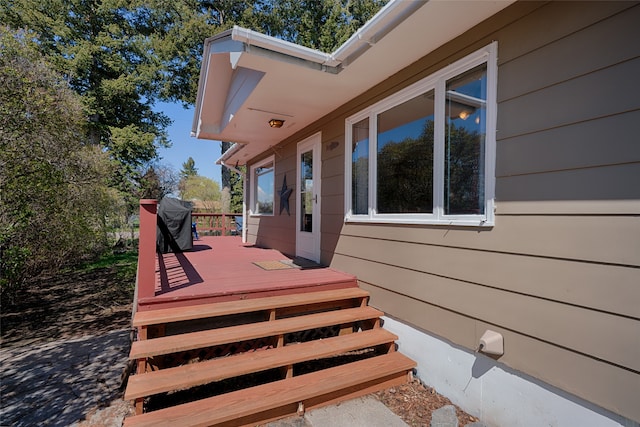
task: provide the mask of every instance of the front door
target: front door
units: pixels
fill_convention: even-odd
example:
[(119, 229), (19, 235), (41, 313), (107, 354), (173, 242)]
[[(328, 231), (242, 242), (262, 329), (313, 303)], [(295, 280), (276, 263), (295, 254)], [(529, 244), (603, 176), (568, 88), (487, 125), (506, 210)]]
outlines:
[(296, 236), (296, 255), (320, 263), (320, 223), (321, 201), (320, 197), (321, 191), (321, 134), (318, 133), (299, 143), (297, 149), (297, 175), (296, 196), (297, 215), (296, 224), (297, 229)]

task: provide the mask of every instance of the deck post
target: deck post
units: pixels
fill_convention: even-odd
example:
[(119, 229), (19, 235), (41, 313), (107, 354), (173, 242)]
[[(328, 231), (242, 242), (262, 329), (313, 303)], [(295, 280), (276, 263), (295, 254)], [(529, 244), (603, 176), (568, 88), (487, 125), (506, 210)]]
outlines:
[(157, 213), (157, 200), (151, 199), (142, 199), (140, 202), (140, 225), (139, 248), (137, 279), (137, 295), (136, 306), (140, 299), (154, 296), (155, 292), (155, 267), (156, 245)]
[(222, 229), (221, 236), (226, 236), (227, 228), (227, 224), (226, 217), (225, 213), (222, 213)]

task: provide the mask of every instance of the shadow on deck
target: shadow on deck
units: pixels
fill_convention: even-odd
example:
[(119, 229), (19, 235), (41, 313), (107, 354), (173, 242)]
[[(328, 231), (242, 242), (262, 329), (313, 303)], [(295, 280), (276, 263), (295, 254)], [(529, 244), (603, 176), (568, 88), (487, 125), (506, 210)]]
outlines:
[(194, 242), (193, 250), (188, 252), (160, 254), (156, 254), (155, 287), (153, 296), (142, 297), (138, 299), (138, 309), (141, 311), (206, 303), (226, 301), (350, 287), (357, 287), (356, 277), (301, 259), (293, 259), (276, 250), (257, 247), (243, 244), (239, 236), (206, 236)]

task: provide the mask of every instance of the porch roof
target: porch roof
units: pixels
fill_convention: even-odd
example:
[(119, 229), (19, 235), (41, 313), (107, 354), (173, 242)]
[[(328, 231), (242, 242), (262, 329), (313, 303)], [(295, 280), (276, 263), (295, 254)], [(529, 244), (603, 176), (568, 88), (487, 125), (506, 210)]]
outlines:
[[(217, 163), (243, 164), (319, 119), (325, 115), (511, 4), (514, 0), (478, 1), (413, 1), (391, 0), (385, 7), (333, 53), (328, 54), (238, 27), (206, 39), (191, 135), (198, 138), (234, 142), (236, 146), (219, 159)], [(270, 128), (269, 119), (285, 120), (282, 128)]]

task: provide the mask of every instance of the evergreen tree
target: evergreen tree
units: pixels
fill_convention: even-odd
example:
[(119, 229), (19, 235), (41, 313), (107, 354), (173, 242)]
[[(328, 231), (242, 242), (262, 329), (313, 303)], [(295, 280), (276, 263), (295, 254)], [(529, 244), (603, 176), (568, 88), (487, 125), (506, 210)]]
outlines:
[(187, 179), (198, 175), (198, 171), (196, 167), (195, 166), (195, 162), (193, 158), (189, 157), (186, 162), (185, 161), (182, 165), (182, 169), (180, 173), (181, 179)]

